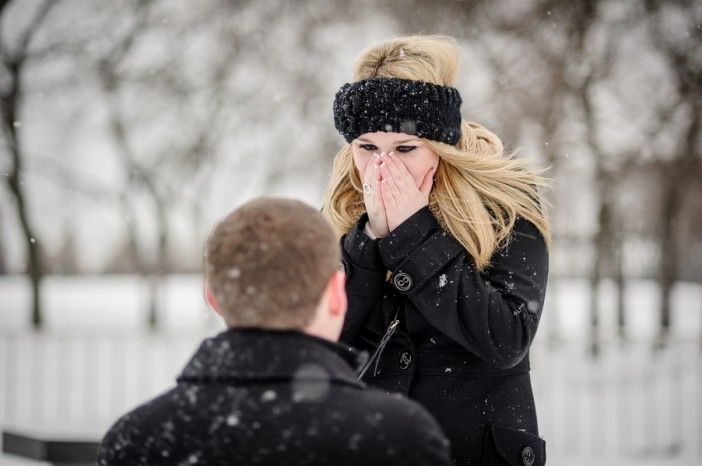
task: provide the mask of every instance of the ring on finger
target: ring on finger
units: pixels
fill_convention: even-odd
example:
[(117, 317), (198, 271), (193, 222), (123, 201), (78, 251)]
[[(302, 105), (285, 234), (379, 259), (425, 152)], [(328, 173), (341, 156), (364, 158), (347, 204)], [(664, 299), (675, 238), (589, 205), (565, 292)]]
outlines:
[(370, 184), (366, 183), (363, 184), (363, 189), (364, 193), (368, 194), (372, 193), (372, 187)]

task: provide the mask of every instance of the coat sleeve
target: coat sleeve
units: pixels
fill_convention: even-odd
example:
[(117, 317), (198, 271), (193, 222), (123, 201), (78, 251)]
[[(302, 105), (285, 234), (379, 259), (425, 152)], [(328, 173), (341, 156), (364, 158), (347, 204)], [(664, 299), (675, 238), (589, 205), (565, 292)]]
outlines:
[(379, 305), (383, 295), (387, 270), (382, 261), (378, 248), (378, 241), (370, 238), (362, 231), (368, 218), (365, 213), (345, 236), (341, 237), (342, 261), (346, 275), (346, 292), (348, 296), (348, 307), (341, 334), (340, 340), (349, 344), (362, 328), (371, 310)]
[(494, 253), (489, 267), (482, 274), (477, 271), (474, 261), (458, 241), (442, 229), (428, 207), (423, 207), (377, 244), (384, 264), (393, 272), (393, 282), (396, 289), (407, 297), (427, 320), (441, 332), (494, 367), (506, 369), (517, 365), (526, 355), (535, 335), (543, 307), (548, 275), (548, 253), (544, 238), (532, 223), (518, 216), (509, 243)]

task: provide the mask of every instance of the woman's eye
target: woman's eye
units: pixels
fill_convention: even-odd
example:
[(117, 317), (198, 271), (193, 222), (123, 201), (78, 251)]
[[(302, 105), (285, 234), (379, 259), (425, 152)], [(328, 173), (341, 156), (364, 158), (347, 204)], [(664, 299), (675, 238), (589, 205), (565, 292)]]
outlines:
[(403, 146), (399, 146), (395, 149), (399, 152), (404, 153), (409, 152), (415, 149), (418, 146), (414, 146), (404, 145)]
[(365, 144), (358, 146), (361, 148), (368, 151), (373, 151), (377, 150), (377, 147), (375, 145), (369, 144)]

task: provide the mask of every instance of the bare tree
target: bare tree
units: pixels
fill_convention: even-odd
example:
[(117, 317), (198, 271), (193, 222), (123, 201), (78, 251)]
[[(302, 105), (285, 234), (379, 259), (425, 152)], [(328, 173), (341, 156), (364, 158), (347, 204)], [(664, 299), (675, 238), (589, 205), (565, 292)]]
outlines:
[[(150, 290), (147, 321), (150, 328), (157, 329), (160, 312), (160, 289), (163, 277), (171, 268), (168, 246), (171, 228), (168, 214), (179, 203), (186, 185), (203, 179), (200, 172), (211, 172), (217, 145), (223, 133), (222, 109), (236, 101), (222, 94), (224, 85), (238, 59), (240, 38), (235, 36), (233, 30), (225, 30), (223, 54), (219, 55), (206, 83), (192, 84), (180, 79), (181, 70), (174, 65), (160, 73), (142, 73), (126, 64), (139, 40), (153, 25), (151, 8), (156, 4), (137, 3), (135, 9), (130, 15), (133, 19), (133, 25), (110, 49), (105, 55), (97, 60), (97, 75), (101, 90), (106, 102), (109, 133), (113, 141), (127, 181), (119, 197), (119, 203), (127, 222), (128, 242), (136, 268), (148, 281)], [(172, 140), (167, 140), (147, 155), (135, 144), (138, 125), (124, 110), (126, 103), (125, 94), (129, 92), (143, 92), (163, 102), (176, 102), (187, 108), (191, 95), (198, 92), (197, 86), (202, 86), (207, 97), (204, 113), (195, 118), (194, 114), (187, 117), (180, 124), (180, 133)], [(146, 195), (151, 204), (156, 231), (156, 256), (151, 262), (139, 244), (134, 199), (138, 195)], [(180, 31), (174, 29), (167, 32), (176, 36)]]
[[(594, 98), (598, 90), (616, 85), (617, 77), (612, 75), (615, 63), (626, 51), (620, 49), (620, 39), (641, 23), (641, 16), (636, 13), (636, 5), (628, 5), (630, 14), (612, 18), (607, 17), (607, 3), (589, 0), (565, 3), (544, 0), (535, 2), (523, 17), (496, 20), (497, 29), (524, 39), (546, 68), (544, 85), (536, 88), (531, 87), (509, 97), (523, 104), (525, 113), (536, 116), (544, 133), (547, 158), (556, 176), (574, 138), (571, 127), (574, 120), (583, 125), (584, 132), (580, 143), (592, 156), (594, 171), (591, 185), (596, 204), (595, 233), (592, 239), (593, 252), (589, 278), (590, 350), (593, 355), (599, 354), (600, 316), (601, 312), (599, 298), (602, 279), (608, 276), (614, 278), (616, 289), (617, 334), (625, 339), (626, 317), (626, 277), (623, 272), (625, 233), (625, 213), (620, 210), (618, 200), (621, 194), (617, 188), (633, 166), (648, 153), (644, 149), (651, 139), (656, 137), (658, 128), (650, 132), (643, 131), (640, 144), (627, 149), (612, 149), (602, 136), (604, 111)], [(607, 41), (598, 40), (604, 32)], [(558, 209), (558, 200), (554, 198), (554, 206)]]
[[(43, 323), (41, 293), (41, 284), (45, 273), (42, 259), (41, 246), (30, 220), (28, 211), (29, 207), (24, 184), (26, 153), (20, 136), (21, 126), (20, 113), (24, 95), (23, 74), (30, 58), (30, 47), (33, 39), (57, 1), (53, 0), (45, 0), (38, 7), (12, 44), (5, 42), (9, 40), (0, 30), (0, 59), (2, 76), (0, 89), (1, 121), (4, 139), (3, 143), (10, 156), (10, 165), (8, 174), (4, 179), (14, 200), (27, 252), (27, 268), (32, 284), (32, 304), (31, 321), (34, 328), (40, 329)], [(0, 25), (10, 21), (6, 17), (9, 6), (20, 2), (2, 1), (0, 5)]]
[[(671, 331), (671, 294), (674, 283), (678, 280), (682, 250), (678, 235), (679, 219), (686, 198), (702, 164), (700, 120), (702, 116), (702, 62), (699, 52), (702, 48), (702, 9), (692, 1), (658, 1), (646, 0), (644, 4), (648, 15), (648, 24), (653, 44), (668, 64), (674, 78), (677, 95), (673, 107), (665, 110), (671, 113), (681, 113), (685, 116), (682, 127), (677, 123), (678, 143), (670, 154), (660, 154), (659, 169), (662, 192), (662, 214), (660, 220), (660, 258), (659, 269), (660, 291), (660, 322), (659, 341), (663, 344)], [(677, 14), (685, 23), (683, 36), (665, 30), (664, 14), (667, 10)]]
[(596, 356), (599, 352), (599, 322), (600, 310), (599, 299), (603, 268), (611, 256), (613, 249), (612, 238), (614, 234), (615, 215), (614, 206), (614, 188), (616, 180), (620, 174), (617, 168), (611, 169), (607, 162), (611, 154), (607, 154), (598, 133), (599, 125), (597, 121), (596, 108), (592, 100), (594, 83), (598, 73), (602, 76), (609, 72), (607, 68), (611, 63), (612, 52), (607, 54), (603, 63), (597, 63), (592, 55), (587, 53), (587, 45), (588, 35), (597, 18), (598, 1), (583, 0), (571, 5), (573, 14), (569, 23), (569, 34), (575, 60), (585, 66), (588, 72), (581, 74), (582, 79), (571, 87), (581, 107), (586, 125), (585, 139), (594, 156), (595, 164), (594, 182), (598, 207), (596, 222), (597, 227), (594, 239), (594, 261), (590, 277), (590, 311), (591, 333), (590, 347), (592, 354)]
[[(6, 261), (5, 250), (4, 246), (0, 240), (0, 275), (3, 275), (7, 273), (7, 266)], [(0, 230), (3, 225), (3, 215), (4, 215), (1, 205), (0, 208)]]

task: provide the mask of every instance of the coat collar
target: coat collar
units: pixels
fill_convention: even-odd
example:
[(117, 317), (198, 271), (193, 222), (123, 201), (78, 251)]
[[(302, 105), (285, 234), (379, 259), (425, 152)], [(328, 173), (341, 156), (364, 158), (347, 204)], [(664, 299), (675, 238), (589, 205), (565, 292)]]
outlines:
[(301, 380), (325, 378), (329, 380), (361, 387), (366, 386), (357, 379), (356, 373), (367, 358), (367, 354), (342, 343), (335, 343), (294, 330), (275, 330), (252, 328), (231, 328), (203, 341), (178, 378), (178, 382), (201, 383), (241, 383), (270, 380)]

